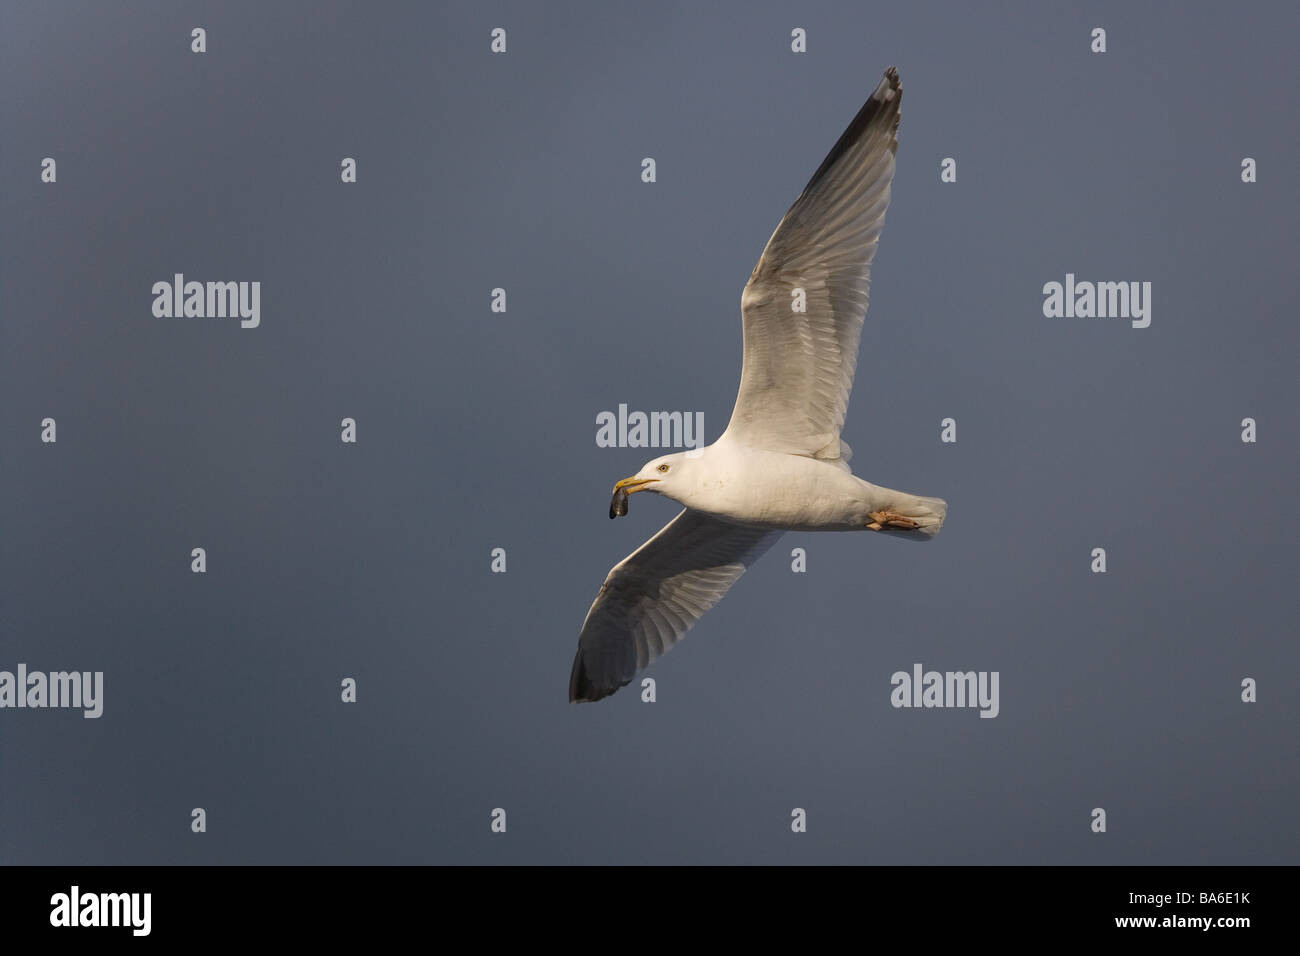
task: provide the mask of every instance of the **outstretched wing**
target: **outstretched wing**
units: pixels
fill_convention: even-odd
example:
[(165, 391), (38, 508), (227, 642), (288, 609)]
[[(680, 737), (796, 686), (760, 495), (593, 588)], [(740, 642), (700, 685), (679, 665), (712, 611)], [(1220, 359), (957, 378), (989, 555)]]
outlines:
[[(870, 268), (884, 221), (894, 171), (901, 89), (897, 71), (891, 67), (775, 230), (742, 293), (744, 351), (741, 386), (726, 434), (751, 447), (834, 460), (841, 457), (839, 438), (854, 377), (861, 330), (868, 305)], [(797, 311), (796, 290), (803, 290), (805, 311)]]
[(571, 673), (569, 701), (595, 701), (612, 694), (681, 639), (702, 615), (716, 604), (746, 569), (772, 545), (782, 532), (731, 524), (687, 508), (642, 546), (610, 571), (584, 621)]

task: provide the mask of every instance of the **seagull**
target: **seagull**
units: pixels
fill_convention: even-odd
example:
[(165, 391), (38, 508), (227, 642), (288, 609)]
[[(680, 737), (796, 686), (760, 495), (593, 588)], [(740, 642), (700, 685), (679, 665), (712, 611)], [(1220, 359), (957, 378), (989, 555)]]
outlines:
[(849, 465), (852, 450), (841, 437), (868, 300), (871, 264), (883, 226), (895, 165), (901, 86), (897, 69), (890, 68), (777, 226), (742, 292), (743, 362), (739, 391), (729, 424), (716, 442), (704, 448), (658, 457), (614, 486), (610, 518), (626, 515), (629, 495), (644, 491), (672, 498), (685, 508), (646, 543), (610, 570), (583, 623), (570, 676), (569, 701), (595, 701), (611, 695), (675, 644), (785, 531), (870, 531), (924, 541), (937, 534), (946, 516), (947, 502), (880, 487), (854, 476)]

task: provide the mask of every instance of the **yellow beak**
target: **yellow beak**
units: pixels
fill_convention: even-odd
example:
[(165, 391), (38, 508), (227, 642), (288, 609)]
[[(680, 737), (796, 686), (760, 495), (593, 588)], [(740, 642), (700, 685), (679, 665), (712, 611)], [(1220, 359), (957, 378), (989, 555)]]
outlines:
[(628, 494), (632, 494), (645, 489), (646, 485), (659, 481), (652, 478), (642, 479), (634, 477), (630, 477), (622, 480), (618, 481), (614, 487), (613, 492), (624, 491)]

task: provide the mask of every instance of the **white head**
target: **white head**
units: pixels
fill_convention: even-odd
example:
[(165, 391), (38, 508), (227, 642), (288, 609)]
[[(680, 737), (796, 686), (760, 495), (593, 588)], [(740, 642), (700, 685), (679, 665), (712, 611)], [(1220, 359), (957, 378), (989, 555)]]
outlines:
[(692, 478), (691, 473), (692, 457), (699, 458), (698, 453), (682, 452), (659, 457), (645, 464), (637, 474), (615, 483), (610, 513), (611, 518), (626, 514), (626, 497), (640, 491), (647, 491), (666, 496), (682, 502), (682, 495), (689, 493)]

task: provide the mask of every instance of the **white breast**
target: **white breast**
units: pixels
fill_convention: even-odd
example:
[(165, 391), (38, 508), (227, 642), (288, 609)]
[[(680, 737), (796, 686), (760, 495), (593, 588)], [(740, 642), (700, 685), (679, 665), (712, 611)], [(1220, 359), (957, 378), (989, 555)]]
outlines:
[(870, 507), (868, 497), (870, 486), (838, 466), (803, 456), (766, 451), (723, 442), (708, 447), (697, 463), (699, 479), (689, 494), (679, 499), (687, 506), (740, 524), (789, 530), (856, 530), (864, 527)]

